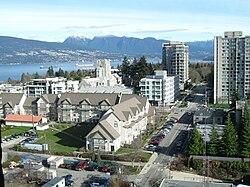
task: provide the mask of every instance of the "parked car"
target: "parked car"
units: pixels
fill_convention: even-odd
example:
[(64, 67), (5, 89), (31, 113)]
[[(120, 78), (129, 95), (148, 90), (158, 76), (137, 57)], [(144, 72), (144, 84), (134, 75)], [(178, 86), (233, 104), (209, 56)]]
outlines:
[(155, 145), (149, 144), (145, 147), (147, 149), (145, 150), (151, 151), (155, 151), (156, 147)]
[(170, 120), (173, 120), (174, 123), (176, 123), (180, 120), (178, 118), (172, 117), (171, 116)]
[(84, 169), (87, 165), (87, 162), (86, 161), (82, 161), (80, 162), (76, 165), (75, 170), (79, 171)]
[(98, 171), (104, 172), (107, 172), (111, 169), (107, 166), (102, 166), (104, 167), (100, 167), (99, 166)]

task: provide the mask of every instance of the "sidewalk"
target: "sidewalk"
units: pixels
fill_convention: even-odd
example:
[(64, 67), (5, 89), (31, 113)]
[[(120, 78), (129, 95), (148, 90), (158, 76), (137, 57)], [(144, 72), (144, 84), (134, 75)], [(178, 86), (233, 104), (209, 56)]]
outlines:
[(154, 153), (153, 153), (149, 160), (146, 164), (146, 166), (145, 164), (139, 175), (146, 174), (155, 160), (157, 157), (158, 156), (156, 152)]

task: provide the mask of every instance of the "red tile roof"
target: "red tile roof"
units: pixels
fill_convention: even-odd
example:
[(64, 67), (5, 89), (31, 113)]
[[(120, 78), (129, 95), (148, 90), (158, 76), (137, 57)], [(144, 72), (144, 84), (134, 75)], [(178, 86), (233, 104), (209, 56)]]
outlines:
[(7, 121), (11, 121), (24, 122), (40, 122), (42, 120), (42, 116), (33, 116), (32, 118), (32, 115), (24, 115), (14, 114), (10, 114), (3, 120)]

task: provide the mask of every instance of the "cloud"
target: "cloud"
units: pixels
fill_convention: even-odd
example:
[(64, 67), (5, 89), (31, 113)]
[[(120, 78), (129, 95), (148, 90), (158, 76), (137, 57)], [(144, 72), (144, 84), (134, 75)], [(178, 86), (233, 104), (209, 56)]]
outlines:
[(177, 32), (182, 31), (186, 31), (189, 29), (169, 29), (167, 30), (144, 30), (132, 32), (133, 33), (147, 34), (151, 34), (164, 33)]
[(126, 24), (110, 24), (112, 25), (107, 25), (93, 26), (83, 27), (85, 26), (67, 26), (63, 27), (63, 29), (68, 30), (77, 29), (75, 30), (86, 29), (100, 29), (114, 27), (120, 26), (124, 26)]

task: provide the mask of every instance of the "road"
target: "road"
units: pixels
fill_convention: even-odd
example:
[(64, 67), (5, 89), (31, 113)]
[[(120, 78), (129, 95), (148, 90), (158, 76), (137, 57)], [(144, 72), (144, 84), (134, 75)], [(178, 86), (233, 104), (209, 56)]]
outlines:
[[(189, 134), (188, 128), (192, 122), (192, 112), (196, 111), (198, 107), (202, 106), (204, 104), (204, 100), (205, 94), (204, 95), (205, 86), (199, 86), (194, 90), (195, 94), (191, 94), (191, 98), (189, 104), (188, 102), (188, 107), (183, 108), (173, 107), (168, 117), (175, 117), (179, 119), (179, 122), (175, 124), (171, 131), (168, 133), (156, 150), (157, 154), (158, 154), (155, 160), (149, 167), (147, 173), (138, 175), (135, 180), (136, 184), (139, 186), (147, 187), (153, 186), (154, 183), (158, 183), (163, 178), (171, 178), (171, 171), (168, 169), (171, 163), (175, 158), (177, 154), (184, 150), (186, 147)], [(180, 151), (176, 149), (176, 143), (181, 140), (184, 142)], [(182, 136), (187, 132), (187, 136)], [(183, 137), (185, 140), (183, 141)]]

